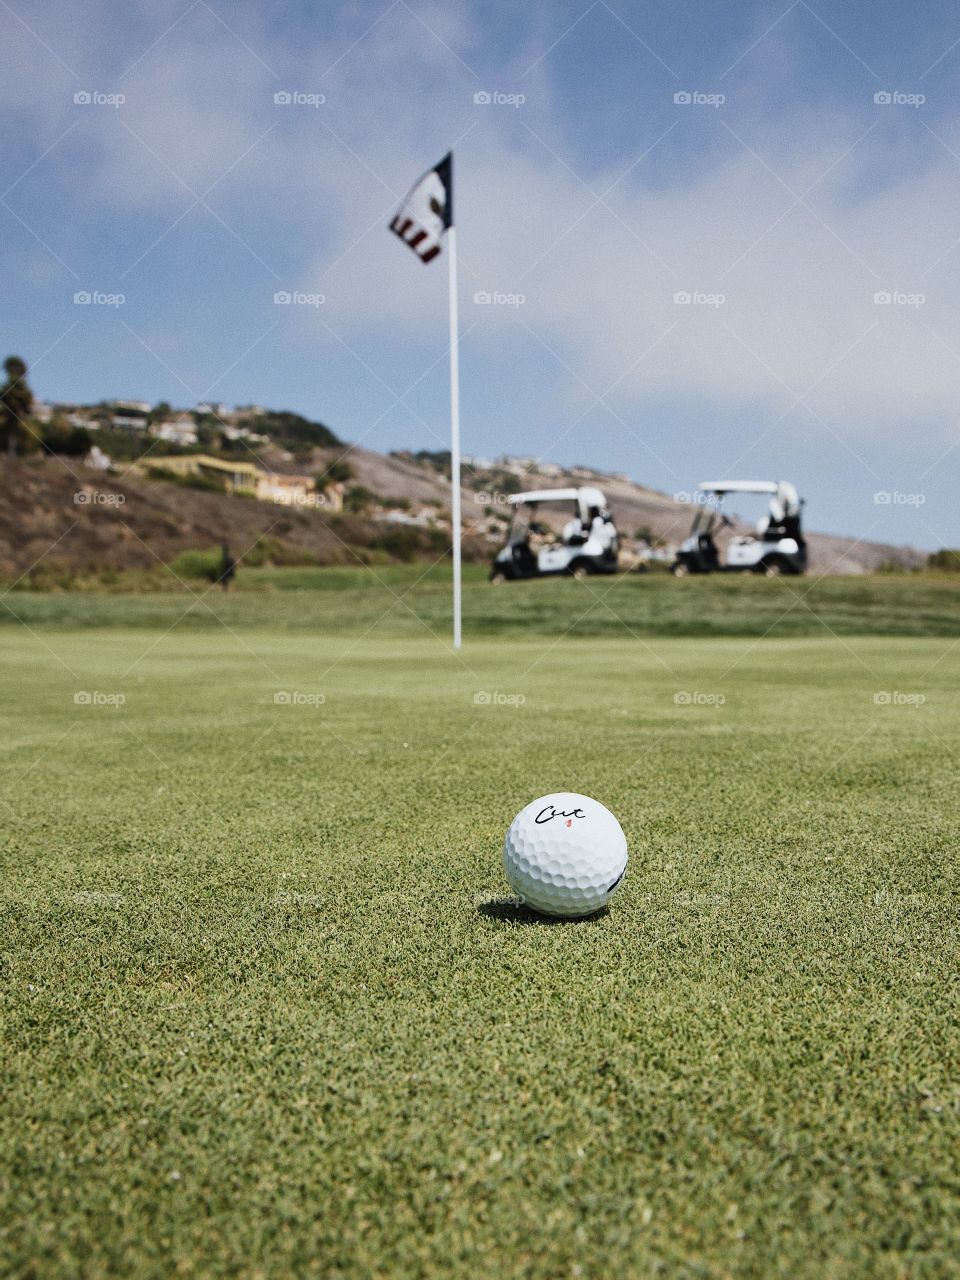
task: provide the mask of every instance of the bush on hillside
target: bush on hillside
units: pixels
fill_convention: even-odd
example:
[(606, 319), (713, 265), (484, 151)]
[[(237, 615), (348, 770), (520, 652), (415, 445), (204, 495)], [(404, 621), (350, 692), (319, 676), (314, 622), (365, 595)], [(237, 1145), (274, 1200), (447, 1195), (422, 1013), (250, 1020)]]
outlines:
[(931, 570), (954, 573), (960, 573), (960, 549), (942, 549), (928, 556), (927, 567)]
[(203, 580), (216, 583), (220, 575), (222, 563), (222, 554), (219, 548), (210, 550), (189, 550), (180, 553), (169, 566), (173, 574), (184, 580)]
[(384, 552), (391, 557), (404, 563), (410, 562), (426, 552), (435, 557), (449, 548), (449, 536), (439, 529), (426, 529), (400, 525), (379, 531), (370, 538), (368, 545), (371, 549)]
[(379, 495), (375, 494), (364, 485), (355, 485), (346, 491), (344, 499), (344, 509), (353, 514), (357, 514), (367, 511), (374, 505), (380, 505), (382, 501)]

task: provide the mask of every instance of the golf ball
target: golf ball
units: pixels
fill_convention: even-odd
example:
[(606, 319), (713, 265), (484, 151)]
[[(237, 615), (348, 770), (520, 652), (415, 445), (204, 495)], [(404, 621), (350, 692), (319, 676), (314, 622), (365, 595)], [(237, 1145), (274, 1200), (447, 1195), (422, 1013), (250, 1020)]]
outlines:
[(626, 836), (614, 815), (599, 802), (578, 793), (557, 793), (543, 796), (527, 805), (514, 819), (504, 840), (503, 859), (506, 876), (516, 894), (530, 907), (543, 914), (565, 917), (583, 916), (601, 909), (610, 899), (624, 877), (628, 858)]

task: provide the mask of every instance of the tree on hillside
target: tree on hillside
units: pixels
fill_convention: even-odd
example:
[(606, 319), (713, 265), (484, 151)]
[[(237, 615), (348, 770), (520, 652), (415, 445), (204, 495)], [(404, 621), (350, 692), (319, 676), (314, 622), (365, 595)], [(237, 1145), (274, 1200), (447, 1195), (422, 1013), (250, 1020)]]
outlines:
[(85, 428), (73, 426), (63, 412), (55, 412), (49, 422), (41, 428), (40, 439), (45, 452), (56, 455), (83, 457), (89, 452), (93, 442), (90, 434)]
[(267, 436), (276, 444), (292, 453), (297, 457), (306, 458), (314, 448), (325, 448), (334, 447), (342, 443), (332, 431), (322, 423), (311, 421), (291, 411), (267, 411), (256, 419), (256, 431)]
[(372, 506), (381, 504), (383, 500), (364, 485), (354, 485), (347, 491), (344, 500), (344, 505), (347, 511), (353, 514), (362, 514), (370, 510)]
[(960, 572), (960, 550), (947, 548), (928, 555), (927, 567), (934, 570), (956, 573)]
[(31, 435), (29, 420), (33, 401), (32, 394), (26, 381), (27, 364), (19, 356), (9, 356), (3, 364), (8, 379), (0, 390), (0, 435), (5, 443), (9, 456), (15, 456)]
[(326, 490), (328, 486), (337, 483), (344, 483), (353, 478), (353, 470), (343, 456), (332, 461), (323, 472), (317, 475), (315, 479), (315, 488), (318, 492)]

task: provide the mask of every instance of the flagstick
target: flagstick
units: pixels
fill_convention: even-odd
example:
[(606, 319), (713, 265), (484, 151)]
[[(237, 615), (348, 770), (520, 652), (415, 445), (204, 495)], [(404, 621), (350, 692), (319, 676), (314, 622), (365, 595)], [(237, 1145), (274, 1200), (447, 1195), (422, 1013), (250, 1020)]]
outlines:
[(446, 236), (449, 261), (449, 327), (450, 367), (451, 445), (451, 519), (453, 539), (453, 641), (455, 649), (461, 649), (461, 495), (460, 462), (459, 385), (457, 272), (455, 229), (453, 225), (447, 228)]

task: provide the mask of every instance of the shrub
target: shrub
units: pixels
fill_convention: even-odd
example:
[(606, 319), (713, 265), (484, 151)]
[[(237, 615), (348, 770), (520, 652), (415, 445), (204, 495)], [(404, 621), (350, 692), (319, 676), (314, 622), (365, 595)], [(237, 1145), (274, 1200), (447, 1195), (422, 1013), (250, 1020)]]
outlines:
[(243, 563), (251, 567), (260, 567), (266, 565), (282, 567), (311, 566), (319, 562), (316, 554), (307, 549), (289, 544), (276, 537), (267, 536), (260, 539), (243, 555)]
[(39, 433), (43, 449), (49, 454), (78, 457), (82, 457), (89, 453), (92, 441), (91, 433), (84, 428), (72, 426), (64, 416), (57, 414), (47, 423), (42, 425)]
[(363, 485), (355, 485), (348, 490), (344, 499), (344, 506), (351, 513), (360, 513), (369, 510), (371, 506), (380, 504), (381, 498)]
[(344, 483), (353, 477), (352, 468), (346, 460), (342, 457), (333, 460), (315, 479), (315, 487), (317, 491), (323, 491), (328, 485), (339, 482)]
[(189, 550), (180, 553), (170, 565), (171, 571), (178, 577), (183, 579), (204, 580), (212, 582), (217, 581), (220, 575), (223, 555), (219, 549), (209, 550)]
[(960, 550), (954, 549), (942, 549), (929, 555), (927, 565), (929, 569), (945, 572), (960, 573)]
[(368, 545), (373, 549), (381, 551), (404, 563), (410, 562), (423, 553), (439, 554), (449, 547), (449, 538), (443, 531), (435, 529), (424, 529), (401, 525), (379, 531), (371, 538)]

